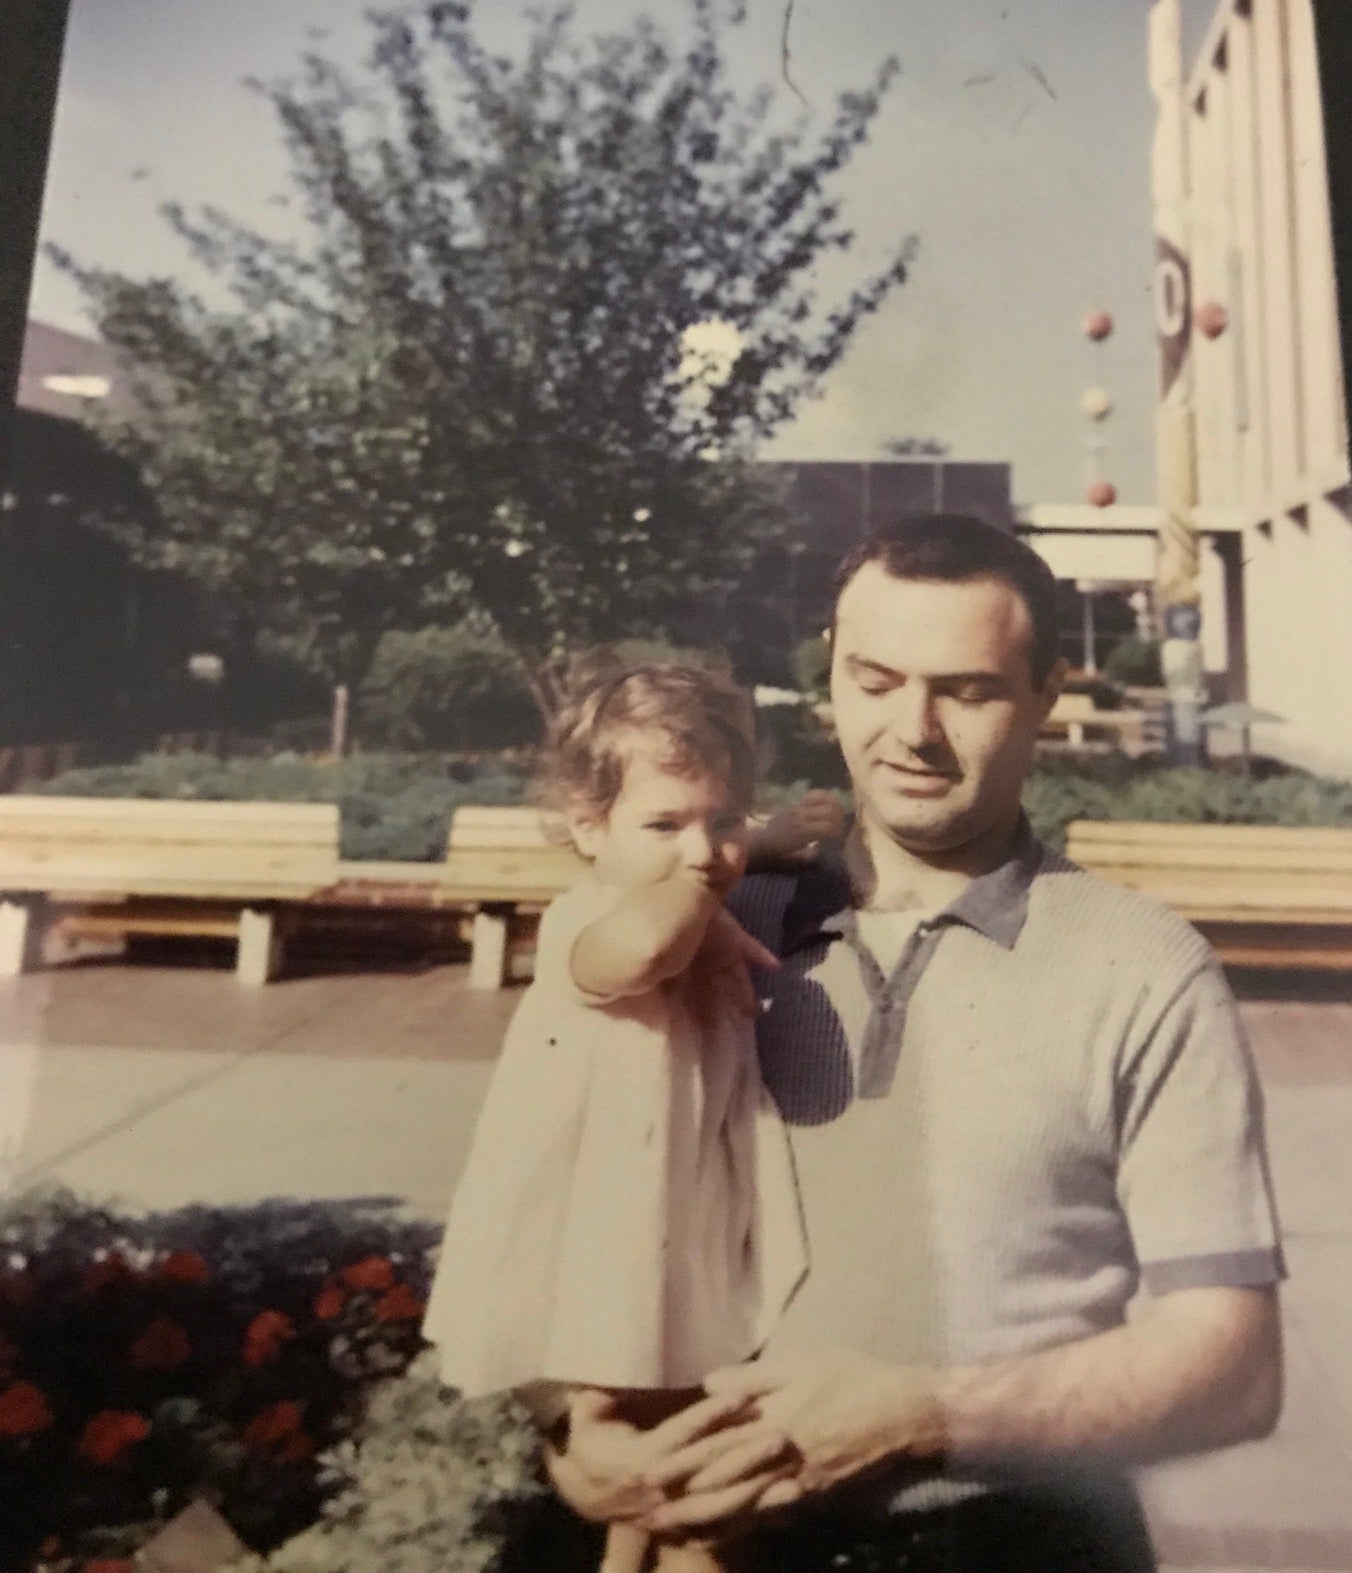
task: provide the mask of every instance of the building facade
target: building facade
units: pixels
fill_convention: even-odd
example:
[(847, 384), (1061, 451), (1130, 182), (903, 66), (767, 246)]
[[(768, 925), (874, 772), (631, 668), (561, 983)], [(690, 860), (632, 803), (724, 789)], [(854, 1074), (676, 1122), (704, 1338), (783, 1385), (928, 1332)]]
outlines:
[(1255, 704), (1285, 718), (1260, 737), (1264, 751), (1328, 773), (1352, 778), (1352, 556), (1352, 495), (1349, 491), (1348, 437), (1324, 131), (1312, 0), (1222, 0), (1186, 77), (1184, 139), (1190, 280), (1156, 280), (1160, 314), (1190, 308), (1197, 508), (1224, 554), (1219, 604), (1202, 610), (1228, 623), (1234, 649), (1232, 682)]

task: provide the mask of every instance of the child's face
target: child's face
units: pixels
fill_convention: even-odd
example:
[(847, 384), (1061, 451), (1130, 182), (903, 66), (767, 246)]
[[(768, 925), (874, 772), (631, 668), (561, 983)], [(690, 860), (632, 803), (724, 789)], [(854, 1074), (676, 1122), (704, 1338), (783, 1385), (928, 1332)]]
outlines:
[(569, 826), (581, 853), (592, 861), (597, 876), (608, 883), (630, 888), (663, 880), (683, 869), (701, 877), (722, 896), (740, 879), (746, 862), (749, 834), (745, 815), (731, 799), (727, 783), (711, 775), (688, 777), (673, 773), (650, 750), (636, 749), (627, 765), (620, 793), (604, 822), (578, 817)]

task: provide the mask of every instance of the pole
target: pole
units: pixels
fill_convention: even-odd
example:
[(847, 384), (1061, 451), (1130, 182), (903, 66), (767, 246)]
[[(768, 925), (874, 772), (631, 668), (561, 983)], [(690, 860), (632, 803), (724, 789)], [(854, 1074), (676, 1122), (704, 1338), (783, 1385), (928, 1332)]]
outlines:
[(350, 688), (345, 682), (336, 685), (333, 691), (333, 705), (331, 723), (330, 754), (335, 761), (344, 758), (347, 751), (350, 708)]
[(1094, 610), (1094, 590), (1087, 586), (1083, 592), (1083, 624), (1082, 633), (1084, 656), (1084, 670), (1088, 676), (1097, 676), (1096, 647), (1096, 634)]
[(1205, 698), (1200, 632), (1200, 549), (1196, 526), (1197, 464), (1191, 330), (1192, 318), (1186, 104), (1180, 0), (1155, 0), (1150, 15), (1149, 49), (1151, 85), (1158, 109), (1152, 156), (1152, 189), (1156, 238), (1155, 305), (1160, 365), (1156, 436), (1159, 501), (1162, 511), (1155, 582), (1162, 633), (1161, 656), (1168, 699), (1168, 752), (1172, 764), (1198, 764), (1202, 757), (1201, 709)]

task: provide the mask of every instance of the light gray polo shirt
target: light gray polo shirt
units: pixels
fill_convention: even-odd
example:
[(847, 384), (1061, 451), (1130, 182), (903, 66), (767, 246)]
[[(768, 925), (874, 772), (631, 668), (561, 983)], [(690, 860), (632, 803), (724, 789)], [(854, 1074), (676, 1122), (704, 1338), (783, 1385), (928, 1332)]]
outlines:
[[(762, 975), (758, 1042), (763, 1073), (789, 1127), (808, 1236), (809, 1273), (765, 1353), (845, 1346), (895, 1362), (961, 1364), (1038, 1351), (1119, 1325), (1139, 1285), (1156, 1294), (1191, 1286), (1272, 1284), (1284, 1275), (1264, 1142), (1260, 1090), (1233, 999), (1213, 953), (1192, 927), (1148, 899), (1100, 880), (1042, 847), (1025, 827), (1010, 859), (917, 929), (887, 977), (860, 938), (842, 865), (830, 860), (800, 875), (748, 876), (730, 902), (739, 918), (784, 959), (780, 972)], [(941, 1500), (920, 1481), (899, 1492), (894, 1508)]]

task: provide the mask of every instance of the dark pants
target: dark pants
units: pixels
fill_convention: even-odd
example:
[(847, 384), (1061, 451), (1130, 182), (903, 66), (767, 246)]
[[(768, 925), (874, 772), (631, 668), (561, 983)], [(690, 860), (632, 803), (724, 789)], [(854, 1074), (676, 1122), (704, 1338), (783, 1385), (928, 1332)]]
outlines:
[(731, 1573), (1154, 1573), (1156, 1565), (1144, 1519), (1134, 1493), (1124, 1492), (1091, 1502), (1023, 1489), (996, 1492), (952, 1507), (870, 1521), (809, 1510), (785, 1517), (781, 1527), (756, 1533), (725, 1553)]

